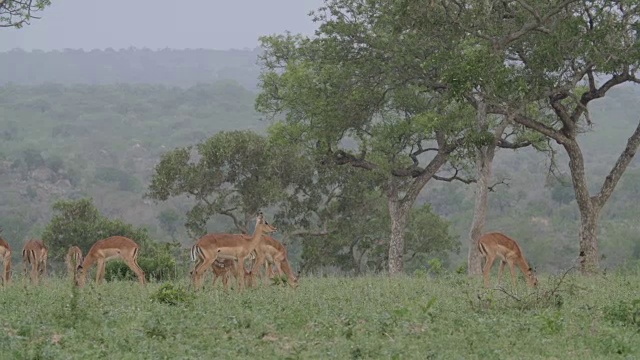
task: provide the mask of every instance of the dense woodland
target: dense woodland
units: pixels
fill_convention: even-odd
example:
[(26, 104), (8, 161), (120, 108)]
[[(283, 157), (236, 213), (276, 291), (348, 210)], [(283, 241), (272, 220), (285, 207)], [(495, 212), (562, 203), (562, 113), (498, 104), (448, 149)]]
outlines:
[[(237, 164), (244, 166), (267, 153), (264, 149), (283, 146), (266, 142), (268, 122), (254, 110), (256, 91), (252, 91), (259, 72), (255, 51), (154, 51), (132, 49), (117, 51), (8, 52), (0, 55), (0, 63), (13, 63), (18, 67), (2, 66), (0, 97), (1, 159), (0, 223), (9, 242), (18, 249), (28, 237), (41, 237), (54, 214), (53, 205), (57, 200), (91, 198), (102, 215), (148, 229), (151, 239), (178, 242), (188, 247), (202, 230), (240, 232), (230, 216), (218, 215), (211, 209), (195, 214), (192, 210), (197, 203), (193, 198), (167, 196), (168, 201), (155, 201), (149, 190), (160, 157), (176, 148), (197, 145), (234, 149), (248, 156)], [(514, 151), (502, 148), (496, 157), (493, 183), (499, 183), (489, 195), (490, 207), (487, 229), (504, 231), (520, 241), (531, 263), (540, 270), (553, 271), (566, 268), (577, 254), (578, 213), (563, 153), (556, 153), (557, 171), (550, 172), (551, 159), (548, 152), (539, 152), (530, 147)], [(294, 266), (306, 270), (383, 271), (389, 220), (384, 202), (366, 181), (367, 174), (344, 169), (330, 175), (329, 183), (341, 177), (353, 177), (352, 193), (336, 203), (328, 223), (313, 225), (314, 215), (302, 220), (295, 212), (311, 214), (314, 203), (294, 204), (278, 196), (257, 202), (283, 231), (278, 237), (287, 241)], [(473, 215), (474, 185), (433, 181), (422, 191), (416, 204), (408, 241), (409, 271), (425, 267), (433, 271), (464, 267), (470, 222)], [(622, 86), (590, 105), (593, 127), (580, 137), (593, 187), (599, 186), (637, 122), (640, 111), (637, 88)], [(605, 268), (634, 265), (640, 257), (637, 203), (640, 180), (638, 161), (633, 162), (603, 213), (599, 232)], [(302, 164), (300, 168), (282, 168), (280, 174), (263, 173), (279, 191), (302, 186), (298, 178), (281, 179), (281, 174), (309, 168)], [(258, 143), (256, 148), (239, 148), (232, 142), (239, 134)], [(293, 163), (294, 154), (267, 154), (273, 158), (286, 156), (279, 164)], [(215, 74), (215, 68), (224, 73), (228, 81), (194, 74)], [(243, 58), (237, 72), (223, 70), (238, 63)], [(209, 139), (223, 131), (230, 139)], [(148, 65), (135, 67), (134, 57)], [(234, 130), (252, 130), (248, 133), (229, 133)], [(198, 216), (210, 219), (204, 226)], [(248, 224), (240, 213), (242, 227)], [(173, 61), (182, 64), (182, 68), (171, 65)], [(317, 185), (306, 184), (308, 191)], [(277, 134), (277, 127), (269, 133)]]
[(233, 79), (247, 89), (255, 90), (260, 70), (256, 62), (261, 49), (245, 50), (231, 50), (187, 49), (183, 50), (165, 49), (157, 51), (133, 48), (115, 50), (109, 48), (102, 50), (96, 49), (88, 51), (77, 49), (68, 49), (46, 52), (36, 50), (29, 52), (19, 49), (0, 53), (0, 84), (9, 84), (36, 85), (44, 83), (75, 84), (90, 84), (94, 85), (127, 83), (132, 84), (164, 84), (168, 86), (190, 87), (198, 83), (210, 83), (216, 81)]

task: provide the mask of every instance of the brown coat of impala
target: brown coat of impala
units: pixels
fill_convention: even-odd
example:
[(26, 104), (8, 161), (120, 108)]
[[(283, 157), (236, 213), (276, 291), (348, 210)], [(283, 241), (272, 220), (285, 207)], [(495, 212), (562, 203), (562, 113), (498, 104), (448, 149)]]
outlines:
[(11, 268), (11, 249), (8, 243), (0, 236), (0, 260), (3, 264), (3, 269), (0, 277), (4, 285), (8, 284), (10, 282), (11, 272), (10, 274)]
[(294, 276), (292, 269), (288, 261), (288, 255), (286, 247), (281, 243), (272, 237), (265, 235), (262, 242), (258, 246), (256, 249), (257, 257), (252, 271), (254, 275), (260, 275), (261, 267), (265, 266), (265, 280), (273, 276), (273, 272), (271, 266), (275, 264), (279, 276), (286, 273), (288, 280), (288, 284), (293, 287), (298, 287), (298, 277)]
[(37, 284), (39, 280), (39, 275), (46, 275), (46, 270), (48, 254), (48, 249), (41, 240), (31, 239), (25, 243), (22, 253), (24, 274), (27, 275), (27, 268), (29, 264), (31, 267), (30, 277), (32, 282)]
[(77, 246), (71, 246), (68, 251), (65, 257), (65, 266), (66, 264), (68, 274), (73, 277), (75, 273), (77, 268), (82, 262), (83, 257), (82, 254), (82, 250)]
[(532, 269), (527, 262), (520, 247), (515, 240), (499, 232), (492, 232), (483, 235), (478, 241), (478, 247), (481, 254), (486, 260), (483, 270), (484, 281), (485, 287), (489, 287), (489, 277), (491, 268), (496, 258), (500, 258), (501, 262), (498, 274), (498, 283), (499, 283), (506, 264), (509, 264), (511, 274), (512, 286), (516, 287), (516, 275), (515, 266), (517, 265), (524, 274), (528, 284), (531, 288), (537, 286), (538, 281), (534, 274)]
[(85, 284), (87, 272), (95, 262), (97, 266), (96, 279), (96, 284), (100, 284), (104, 280), (105, 274), (105, 262), (121, 258), (136, 275), (141, 286), (145, 284), (145, 275), (143, 271), (139, 266), (137, 262), (137, 258), (139, 254), (139, 245), (132, 240), (128, 238), (120, 236), (115, 236), (99, 240), (91, 247), (81, 265), (77, 268), (75, 280), (77, 286), (81, 287)]
[[(234, 260), (228, 259), (218, 259), (212, 263), (211, 268), (214, 275), (213, 278), (212, 286), (216, 286), (215, 285), (216, 280), (220, 277), (222, 281), (225, 292), (228, 290), (228, 281), (231, 274), (237, 281), (238, 275), (238, 271)], [(249, 287), (253, 287), (255, 283), (252, 271), (245, 269), (244, 276), (245, 286)]]
[[(236, 261), (239, 275), (244, 273), (244, 263), (262, 240), (264, 234), (275, 232), (276, 228), (265, 221), (264, 216), (261, 211), (257, 217), (254, 233), (250, 240), (231, 234), (208, 234), (201, 237), (191, 249), (191, 260), (197, 262), (195, 268), (192, 272), (192, 280), (195, 288), (198, 289), (202, 286), (202, 278), (205, 272), (212, 264), (217, 259), (228, 259)], [(244, 288), (244, 279), (237, 278), (239, 292)]]

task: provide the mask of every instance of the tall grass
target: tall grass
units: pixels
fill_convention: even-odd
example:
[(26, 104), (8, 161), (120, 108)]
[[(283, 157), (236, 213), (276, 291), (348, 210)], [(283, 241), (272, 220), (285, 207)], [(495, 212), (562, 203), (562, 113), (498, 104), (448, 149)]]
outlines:
[(83, 289), (75, 289), (69, 279), (47, 278), (40, 287), (28, 286), (20, 279), (0, 291), (0, 353), (2, 359), (215, 359), (258, 358), (265, 359), (372, 358), (395, 359), (590, 359), (639, 358), (640, 352), (640, 276), (611, 275), (588, 278), (571, 275), (555, 290), (555, 279), (541, 278), (541, 288), (534, 292), (525, 287), (522, 281), (517, 291), (484, 290), (479, 279), (469, 279), (463, 275), (447, 275), (436, 278), (428, 277), (303, 278), (298, 289), (280, 286), (270, 286), (225, 294), (219, 283), (213, 290), (208, 279), (205, 291), (191, 293), (186, 279), (173, 283), (151, 283), (143, 288), (134, 282), (114, 281), (97, 287), (90, 283)]

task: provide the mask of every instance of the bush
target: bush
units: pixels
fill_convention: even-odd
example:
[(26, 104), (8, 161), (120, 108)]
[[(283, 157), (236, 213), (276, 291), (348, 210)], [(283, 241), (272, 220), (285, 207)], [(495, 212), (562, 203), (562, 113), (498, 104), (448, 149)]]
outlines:
[[(173, 251), (180, 247), (178, 243), (155, 243), (149, 242), (141, 246), (140, 255), (138, 259), (138, 263), (144, 272), (146, 280), (164, 281), (176, 279), (177, 275), (175, 258), (173, 255)], [(122, 261), (114, 261), (106, 264), (105, 271), (105, 278), (107, 281), (116, 280), (131, 280), (135, 279), (135, 275), (131, 269)]]
[(188, 292), (181, 286), (177, 286), (177, 287), (170, 283), (166, 283), (160, 287), (157, 291), (153, 293), (150, 297), (152, 301), (166, 304), (171, 305), (176, 305), (184, 303), (188, 304), (191, 303), (194, 297), (194, 294)]

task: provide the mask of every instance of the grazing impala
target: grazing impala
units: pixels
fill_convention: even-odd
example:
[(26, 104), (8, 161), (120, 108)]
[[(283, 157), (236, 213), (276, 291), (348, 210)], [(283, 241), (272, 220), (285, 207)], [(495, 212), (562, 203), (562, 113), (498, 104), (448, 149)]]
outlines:
[[(259, 211), (256, 221), (256, 225), (253, 236), (250, 240), (231, 234), (207, 234), (200, 238), (191, 250), (191, 260), (195, 262), (198, 260), (195, 268), (192, 272), (192, 279), (195, 289), (201, 288), (202, 277), (204, 273), (212, 264), (217, 259), (228, 259), (237, 261), (238, 274), (244, 274), (244, 263), (262, 240), (263, 234), (275, 232), (276, 228), (265, 221), (263, 213)], [(239, 292), (244, 288), (244, 281), (240, 275), (237, 278)]]
[(485, 287), (489, 287), (489, 277), (491, 268), (497, 257), (501, 257), (501, 262), (498, 274), (498, 282), (499, 284), (505, 266), (508, 262), (510, 268), (512, 284), (514, 288), (516, 285), (516, 276), (515, 265), (517, 265), (524, 274), (528, 284), (531, 288), (537, 286), (538, 281), (534, 274), (532, 269), (528, 264), (519, 246), (516, 241), (501, 233), (497, 232), (484, 234), (478, 241), (478, 247), (481, 255), (487, 259), (483, 271), (484, 281)]
[(275, 264), (278, 271), (278, 275), (286, 274), (288, 278), (288, 284), (293, 287), (298, 287), (298, 278), (294, 276), (290, 265), (288, 261), (287, 250), (280, 242), (273, 238), (267, 235), (263, 236), (263, 240), (256, 249), (257, 255), (256, 261), (253, 268), (253, 272), (258, 274), (262, 266), (265, 265), (265, 280), (273, 276), (272, 264)]
[(105, 274), (105, 262), (115, 259), (122, 259), (136, 275), (141, 286), (145, 284), (145, 275), (143, 271), (139, 266), (137, 262), (137, 258), (139, 254), (139, 245), (132, 240), (128, 238), (120, 236), (115, 236), (97, 241), (90, 249), (81, 265), (77, 268), (75, 281), (77, 286), (81, 287), (84, 286), (88, 269), (95, 263), (97, 263), (96, 284), (100, 284), (104, 280)]
[(69, 249), (65, 257), (65, 262), (69, 276), (73, 277), (77, 268), (82, 262), (82, 250), (77, 246), (73, 246), (69, 248)]
[(48, 253), (48, 249), (41, 240), (31, 239), (25, 243), (22, 253), (23, 261), (23, 265), (25, 276), (27, 275), (27, 264), (31, 264), (31, 272), (30, 277), (32, 282), (37, 284), (39, 276), (46, 274), (46, 269)]
[(3, 270), (1, 276), (2, 281), (4, 285), (8, 284), (10, 282), (11, 260), (11, 249), (8, 243), (0, 236), (0, 259), (3, 264)]

